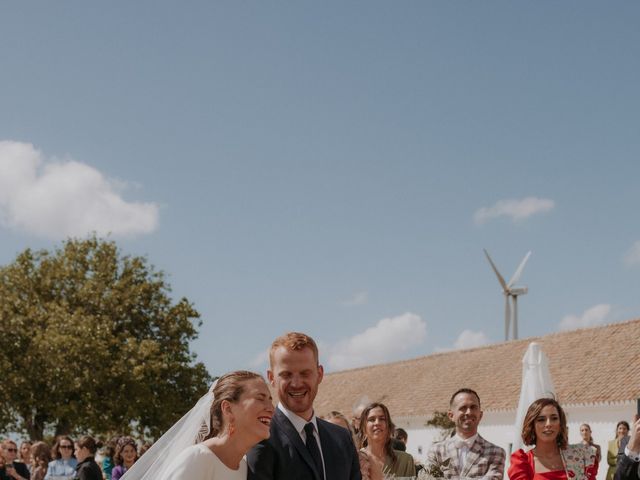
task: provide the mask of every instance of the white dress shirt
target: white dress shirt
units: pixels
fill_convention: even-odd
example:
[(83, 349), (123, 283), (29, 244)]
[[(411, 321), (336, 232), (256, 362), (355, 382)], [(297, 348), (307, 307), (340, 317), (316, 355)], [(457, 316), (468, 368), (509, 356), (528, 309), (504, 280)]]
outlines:
[(457, 449), (458, 459), (461, 472), (464, 468), (467, 456), (476, 439), (478, 436), (477, 432), (475, 435), (466, 439), (461, 438), (457, 433), (454, 438), (455, 444)]
[(326, 465), (319, 436), (317, 425), (317, 419), (315, 413), (313, 414), (311, 419), (308, 421), (290, 411), (279, 402), (277, 407), (289, 420), (299, 434), (302, 441), (306, 446), (306, 433), (304, 430), (305, 425), (310, 422), (314, 425), (314, 436), (318, 445), (323, 463), (323, 467), (325, 474), (325, 480), (326, 480)]

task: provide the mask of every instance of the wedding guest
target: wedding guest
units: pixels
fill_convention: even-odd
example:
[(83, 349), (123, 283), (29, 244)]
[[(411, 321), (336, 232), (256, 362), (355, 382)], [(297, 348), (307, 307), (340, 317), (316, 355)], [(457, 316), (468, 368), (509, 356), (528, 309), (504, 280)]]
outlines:
[(354, 407), (353, 412), (352, 420), (351, 422), (352, 426), (352, 430), (357, 434), (359, 428), (361, 416), (364, 409), (367, 405), (369, 403), (360, 403)]
[(73, 456), (74, 452), (74, 442), (70, 437), (65, 435), (66, 436), (59, 436), (53, 448), (52, 455), (54, 459), (49, 463), (46, 475), (44, 480), (50, 480), (53, 476), (56, 480), (73, 479), (77, 462), (76, 458)]
[(606, 480), (613, 480), (615, 473), (618, 460), (623, 453), (624, 448), (624, 444), (627, 440), (628, 433), (630, 429), (628, 422), (622, 420), (617, 423), (616, 428), (616, 438), (613, 440), (608, 442), (607, 461), (608, 465)]
[(116, 465), (112, 471), (112, 480), (119, 480), (136, 461), (138, 458), (137, 445), (134, 439), (128, 436), (123, 436), (118, 439), (114, 459)]
[(16, 462), (18, 450), (16, 443), (11, 440), (7, 439), (2, 442), (2, 453), (4, 457), (5, 463), (4, 469), (6, 478), (13, 480), (29, 480), (30, 474), (27, 466), (22, 463)]
[(94, 459), (97, 449), (97, 444), (94, 438), (90, 436), (82, 436), (76, 443), (75, 447), (76, 457), (78, 461), (76, 468), (76, 475), (74, 476), (74, 480), (102, 480), (102, 471)]
[(396, 428), (393, 434), (392, 441), (392, 445), (395, 450), (406, 451), (406, 446), (408, 439), (408, 434), (404, 429), (400, 428)]
[(596, 475), (599, 464), (601, 460), (601, 449), (600, 445), (595, 444), (592, 437), (592, 433), (591, 428), (589, 424), (583, 423), (580, 427), (580, 432), (582, 440), (583, 445), (588, 446), (591, 451), (594, 457), (596, 465)]
[(341, 412), (336, 411), (332, 411), (324, 417), (325, 420), (336, 425), (341, 426), (346, 429), (352, 434), (353, 434), (350, 423), (347, 419)]
[(43, 480), (47, 474), (48, 465), (51, 460), (51, 450), (49, 446), (46, 442), (39, 441), (32, 445), (30, 455), (32, 460), (31, 469), (31, 475), (30, 480)]
[(410, 454), (392, 449), (392, 433), (395, 428), (388, 409), (383, 403), (374, 402), (366, 407), (362, 412), (359, 429), (360, 448), (369, 456), (377, 460), (383, 464), (383, 474), (388, 475), (393, 475), (397, 477), (411, 477), (416, 475), (414, 460)]
[[(383, 463), (372, 460), (364, 451), (359, 451), (359, 461), (362, 480), (383, 480)], [(346, 417), (341, 413), (337, 411), (332, 411), (324, 418), (329, 422), (343, 427), (349, 431), (356, 446), (359, 442), (357, 434), (353, 431), (352, 426)]]
[(525, 445), (534, 445), (535, 447), (526, 453), (522, 448), (512, 454), (508, 475), (511, 480), (595, 480), (595, 475), (597, 468), (589, 450), (582, 444), (568, 445), (566, 415), (556, 399), (544, 398), (535, 401), (530, 405), (524, 418), (521, 436)]
[(349, 434), (345, 429), (318, 418), (314, 411), (313, 404), (325, 371), (319, 361), (318, 349), (314, 339), (302, 333), (290, 332), (275, 339), (270, 348), (268, 380), (278, 395), (279, 402), (271, 422), (269, 439), (262, 441), (247, 453), (248, 480), (311, 480), (315, 479), (338, 480), (360, 480), (361, 476), (356, 449)]
[(27, 466), (28, 470), (31, 471), (31, 452), (32, 442), (26, 440), (21, 442), (19, 449), (18, 457), (17, 462), (22, 463)]
[(143, 456), (151, 447), (152, 445), (152, 443), (146, 442), (144, 442), (141, 446), (139, 450), (139, 457)]
[(101, 463), (101, 467), (104, 474), (105, 480), (111, 480), (112, 472), (114, 465), (114, 458), (117, 441), (117, 438), (114, 438), (107, 442), (103, 450), (103, 459)]
[(254, 372), (237, 371), (226, 374), (219, 378), (212, 389), (197, 402), (195, 406), (162, 436), (133, 466), (126, 475), (126, 480), (247, 480), (246, 452), (259, 441), (270, 437), (269, 425), (274, 411), (271, 394), (263, 378)]
[(636, 416), (635, 421), (632, 425), (630, 438), (625, 448), (623, 456), (618, 464), (614, 479), (617, 480), (640, 480), (640, 416)]
[(448, 416), (455, 426), (455, 435), (432, 445), (427, 454), (427, 459), (424, 466), (426, 472), (433, 472), (445, 478), (480, 478), (496, 480), (502, 480), (503, 476), (506, 454), (503, 449), (489, 442), (479, 435), (478, 428), (483, 414), (479, 397), (474, 390), (467, 388), (461, 388), (452, 395), (449, 407)]

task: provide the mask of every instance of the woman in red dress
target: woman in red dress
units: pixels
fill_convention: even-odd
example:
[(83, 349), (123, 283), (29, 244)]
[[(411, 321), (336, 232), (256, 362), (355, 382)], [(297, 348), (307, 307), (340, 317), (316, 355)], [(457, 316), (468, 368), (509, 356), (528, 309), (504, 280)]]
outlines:
[(535, 401), (531, 404), (525, 416), (523, 424), (522, 437), (524, 445), (535, 446), (526, 452), (522, 448), (512, 454), (508, 475), (511, 480), (595, 480), (597, 468), (588, 450), (582, 445), (568, 445), (566, 416), (556, 399), (544, 398)]

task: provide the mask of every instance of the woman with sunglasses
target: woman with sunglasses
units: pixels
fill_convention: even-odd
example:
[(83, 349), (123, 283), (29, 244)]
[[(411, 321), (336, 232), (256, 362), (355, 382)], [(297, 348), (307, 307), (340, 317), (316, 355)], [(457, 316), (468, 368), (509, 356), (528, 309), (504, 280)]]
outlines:
[(57, 480), (72, 480), (76, 472), (77, 461), (73, 454), (74, 454), (74, 441), (68, 436), (59, 436), (53, 448), (53, 453), (54, 460), (49, 463), (45, 480), (52, 480), (53, 477)]
[(4, 472), (0, 474), (1, 475), (10, 480), (28, 480), (30, 475), (27, 468), (24, 464), (14, 461), (16, 460), (18, 451), (17, 444), (11, 440), (7, 439), (2, 442), (2, 453), (5, 461)]

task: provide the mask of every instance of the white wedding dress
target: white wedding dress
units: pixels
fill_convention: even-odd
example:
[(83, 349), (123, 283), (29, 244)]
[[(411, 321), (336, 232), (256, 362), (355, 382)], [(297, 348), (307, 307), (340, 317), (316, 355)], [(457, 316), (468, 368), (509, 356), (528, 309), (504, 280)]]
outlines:
[(229, 469), (205, 444), (197, 444), (189, 447), (182, 451), (168, 467), (163, 473), (160, 480), (246, 480), (247, 476), (247, 464), (245, 458), (242, 459), (237, 470)]

